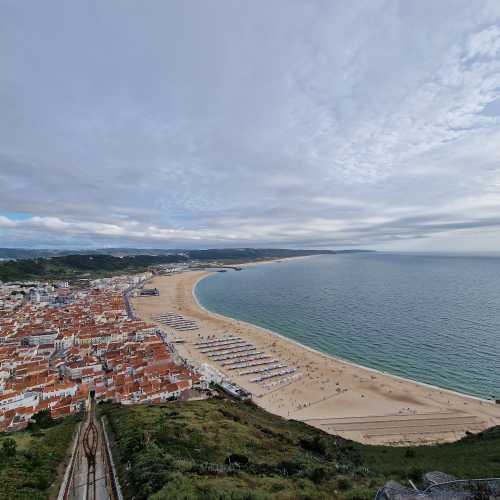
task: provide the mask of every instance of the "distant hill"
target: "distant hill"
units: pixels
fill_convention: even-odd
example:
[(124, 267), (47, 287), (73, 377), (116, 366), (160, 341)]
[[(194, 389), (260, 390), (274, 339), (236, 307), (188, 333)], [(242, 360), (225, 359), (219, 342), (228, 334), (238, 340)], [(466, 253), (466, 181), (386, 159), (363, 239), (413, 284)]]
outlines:
[[(192, 260), (203, 261), (230, 261), (235, 263), (239, 262), (312, 255), (354, 252), (349, 250), (341, 251), (300, 250), (278, 249), (247, 249), (231, 249), (181, 250), (175, 252), (163, 250), (156, 254), (150, 249), (147, 254), (118, 255), (104, 254), (90, 254), (82, 253), (58, 256), (49, 256), (33, 258), (20, 258), (0, 262), (0, 281), (7, 281), (51, 279), (70, 279), (86, 274), (90, 274), (95, 277), (124, 272), (140, 272), (152, 266), (163, 264), (185, 262)], [(124, 251), (116, 249), (117, 254)]]
[(106, 414), (112, 434), (113, 452), (125, 498), (140, 500), (181, 499), (251, 499), (255, 500), (322, 499), (373, 499), (377, 490), (390, 478), (406, 484), (409, 478), (421, 487), (422, 472), (437, 470), (463, 478), (498, 477), (500, 441), (500, 427), (495, 428), (450, 444), (408, 447), (370, 446), (345, 440), (296, 421), (288, 421), (265, 411), (252, 404), (218, 399), (201, 401), (175, 402), (159, 405), (122, 406), (114, 404), (99, 404), (102, 413)]
[(122, 257), (116, 257), (108, 255), (69, 255), (58, 257), (15, 260), (0, 262), (0, 281), (38, 280), (49, 279), (71, 279), (86, 275), (97, 277), (126, 272), (139, 272), (156, 265), (183, 262), (189, 259), (184, 255), (172, 255), (158, 256), (142, 255)]
[(69, 255), (110, 255), (118, 257), (124, 256), (143, 255), (167, 255), (176, 254), (180, 252), (179, 250), (151, 249), (118, 248), (73, 249), (35, 249), (13, 248), (0, 248), (0, 259), (29, 259), (53, 257)]
[(257, 256), (261, 258), (277, 256), (282, 258), (288, 256), (301, 255), (339, 253), (367, 251), (365, 250), (302, 250), (280, 249), (241, 248), (223, 249), (203, 249), (199, 250), (185, 249), (161, 249), (127, 248), (115, 247), (117, 248), (75, 249), (35, 249), (13, 248), (0, 248), (0, 259), (30, 259), (63, 256), (68, 255), (109, 255), (117, 257), (143, 255), (152, 255), (157, 256), (164, 255), (186, 254), (198, 259), (217, 258), (236, 258), (252, 256)]

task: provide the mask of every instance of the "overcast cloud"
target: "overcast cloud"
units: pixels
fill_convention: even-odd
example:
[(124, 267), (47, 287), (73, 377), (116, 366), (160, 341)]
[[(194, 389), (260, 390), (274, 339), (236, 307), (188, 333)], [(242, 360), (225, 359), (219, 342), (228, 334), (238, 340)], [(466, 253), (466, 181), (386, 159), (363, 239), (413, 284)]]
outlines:
[(352, 248), (500, 250), (500, 4), (499, 0), (345, 1), (98, 1), (75, 2), (0, 0), (0, 246), (149, 246), (156, 247), (261, 246), (333, 248)]

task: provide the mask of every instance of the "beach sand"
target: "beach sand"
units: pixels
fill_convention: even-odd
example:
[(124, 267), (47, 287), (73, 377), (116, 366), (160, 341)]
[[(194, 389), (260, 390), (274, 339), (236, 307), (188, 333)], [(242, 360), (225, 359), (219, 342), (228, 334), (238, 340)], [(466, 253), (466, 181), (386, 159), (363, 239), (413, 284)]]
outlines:
[[(146, 320), (154, 323), (152, 316), (162, 313), (173, 312), (198, 322), (199, 330), (180, 332), (156, 323), (176, 339), (186, 341), (175, 345), (179, 354), (196, 366), (208, 363), (253, 394), (253, 401), (268, 411), (286, 418), (300, 420), (328, 432), (364, 443), (381, 444), (419, 444), (452, 441), (462, 437), (467, 431), (476, 432), (500, 423), (500, 405), (486, 401), (403, 379), (346, 362), (310, 349), (271, 332), (247, 323), (210, 313), (199, 306), (193, 295), (193, 289), (197, 282), (210, 273), (203, 271), (189, 271), (169, 276), (155, 277), (149, 285), (159, 289), (160, 297), (136, 297), (132, 301), (136, 314)], [(240, 337), (268, 355), (300, 373), (301, 377), (287, 384), (268, 386), (280, 377), (259, 383), (249, 381), (259, 375), (238, 375), (239, 369), (229, 370), (200, 352), (193, 343), (209, 336), (222, 337), (230, 334)]]

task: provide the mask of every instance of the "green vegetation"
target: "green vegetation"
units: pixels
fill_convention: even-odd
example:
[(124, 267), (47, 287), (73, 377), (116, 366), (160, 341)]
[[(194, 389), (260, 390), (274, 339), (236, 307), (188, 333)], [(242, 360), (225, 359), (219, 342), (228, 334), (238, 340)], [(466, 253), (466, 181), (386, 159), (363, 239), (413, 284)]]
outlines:
[[(164, 251), (144, 250), (145, 254), (128, 255), (124, 252), (132, 252), (132, 250), (116, 249), (117, 256), (111, 255), (112, 250), (99, 254), (77, 253), (70, 255), (42, 257), (36, 258), (24, 258), (30, 251), (21, 251), (19, 260), (8, 260), (0, 263), (0, 281), (18, 281), (52, 279), (72, 279), (83, 277), (99, 278), (123, 273), (140, 272), (157, 265), (162, 264), (185, 262), (189, 260), (208, 261), (223, 261), (229, 263), (233, 263), (322, 254), (360, 252), (351, 250), (337, 251), (270, 249), (246, 249), (217, 249), (177, 251), (171, 254)], [(16, 255), (17, 250), (11, 249), (6, 255)]]
[(237, 261), (241, 262), (246, 261), (273, 259), (313, 255), (343, 253), (349, 253), (354, 252), (349, 250), (343, 251), (321, 250), (301, 250), (279, 249), (265, 249), (242, 248), (238, 249), (218, 249), (192, 250), (186, 251), (186, 255), (191, 259), (206, 261), (205, 260)]
[(5, 281), (53, 279), (73, 279), (78, 277), (87, 276), (95, 278), (113, 275), (128, 272), (141, 272), (154, 265), (182, 262), (188, 259), (183, 255), (166, 255), (162, 256), (142, 255), (122, 257), (115, 257), (108, 255), (69, 255), (60, 257), (44, 258), (0, 262), (0, 280)]
[(422, 471), (439, 470), (466, 478), (497, 475), (500, 467), (500, 427), (476, 436), (471, 436), (457, 443), (425, 447), (401, 448), (362, 445), (329, 435), (296, 421), (287, 421), (264, 411), (251, 404), (213, 399), (204, 401), (176, 402), (158, 406), (141, 406), (125, 407), (108, 404), (99, 406), (107, 416), (114, 442), (113, 451), (126, 498), (161, 500), (166, 499), (283, 499), (319, 499), (324, 498), (371, 499), (378, 488), (390, 478), (405, 482), (408, 478), (419, 479)]
[(144, 255), (157, 256), (164, 256), (178, 254), (184, 254), (194, 259), (195, 258), (203, 260), (212, 259), (234, 259), (254, 257), (252, 258), (271, 258), (275, 257), (280, 258), (299, 255), (306, 255), (330, 253), (341, 253), (360, 252), (364, 250), (341, 250), (337, 251), (323, 250), (301, 250), (279, 249), (240, 248), (232, 249), (211, 249), (199, 250), (175, 249), (177, 250), (159, 249), (117, 248), (102, 248), (90, 250), (37, 249), (5, 248), (0, 248), (0, 259), (29, 259), (53, 257), (68, 255), (109, 255), (118, 257)]
[(39, 419), (36, 415), (37, 422), (27, 430), (8, 434), (0, 434), (0, 500), (39, 500), (51, 498), (57, 495), (58, 485), (56, 480), (63, 476), (63, 461), (69, 452), (77, 421), (77, 417), (69, 417), (63, 420), (52, 421), (42, 414)]
[(418, 483), (422, 472), (437, 470), (465, 479), (496, 477), (500, 476), (500, 427), (495, 427), (481, 433), (468, 436), (458, 442), (431, 446), (405, 447), (365, 446), (358, 443), (353, 444), (354, 449), (359, 452), (363, 462), (373, 467), (377, 464), (376, 470), (385, 477), (402, 480), (411, 479)]

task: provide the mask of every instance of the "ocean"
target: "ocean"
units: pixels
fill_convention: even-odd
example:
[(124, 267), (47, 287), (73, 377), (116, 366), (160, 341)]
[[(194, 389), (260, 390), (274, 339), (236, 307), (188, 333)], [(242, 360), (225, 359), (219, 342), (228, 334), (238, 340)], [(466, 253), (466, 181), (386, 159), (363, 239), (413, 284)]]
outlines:
[(500, 257), (393, 254), (376, 252), (320, 256), (249, 267), (239, 271), (212, 274), (198, 283), (195, 293), (200, 304), (208, 310), (272, 330), (304, 345), (352, 362), (417, 381), (485, 398), (500, 398)]

